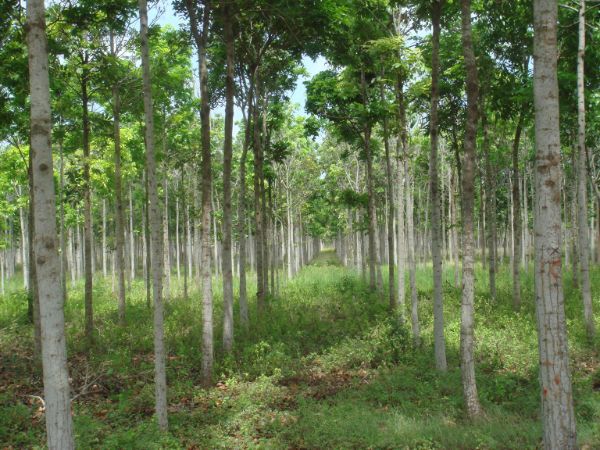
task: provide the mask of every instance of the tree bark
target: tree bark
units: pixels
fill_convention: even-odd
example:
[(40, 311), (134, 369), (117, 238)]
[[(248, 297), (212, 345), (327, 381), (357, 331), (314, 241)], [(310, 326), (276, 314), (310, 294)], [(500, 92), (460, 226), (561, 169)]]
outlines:
[(585, 0), (580, 0), (579, 17), (579, 33), (577, 63), (577, 88), (578, 110), (578, 151), (577, 174), (577, 202), (579, 257), (581, 281), (581, 290), (584, 309), (584, 318), (588, 339), (593, 340), (595, 333), (595, 324), (593, 312), (590, 279), (590, 255), (589, 251), (590, 245), (587, 212), (588, 205), (587, 200), (587, 182), (588, 178), (586, 167), (586, 127), (584, 62), (585, 52), (585, 11), (586, 7)]
[(192, 32), (197, 47), (200, 78), (200, 90), (201, 102), (200, 109), (201, 131), (202, 167), (202, 208), (201, 223), (202, 229), (201, 270), (203, 303), (202, 370), (203, 382), (205, 386), (211, 385), (213, 361), (213, 325), (211, 240), (211, 199), (212, 183), (210, 125), (210, 111), (208, 82), (207, 51), (209, 24), (211, 8), (208, 0), (204, 2), (201, 33), (199, 29), (195, 3), (191, 0), (185, 0)]
[(521, 305), (521, 263), (522, 243), (520, 191), (519, 186), (520, 175), (519, 168), (519, 148), (524, 117), (525, 111), (524, 105), (520, 112), (513, 143), (512, 150), (512, 177), (513, 181), (512, 186), (513, 220), (513, 280), (513, 305), (515, 310), (519, 310)]
[(85, 66), (88, 62), (88, 57), (85, 51), (82, 58), (83, 70), (81, 77), (82, 124), (83, 168), (84, 194), (84, 259), (85, 281), (84, 295), (85, 315), (85, 334), (88, 345), (93, 343), (93, 282), (92, 259), (92, 226), (90, 164), (90, 128), (88, 107), (89, 103), (88, 85), (89, 79), (89, 69)]
[(484, 102), (482, 102), (481, 112), (482, 116), (483, 140), (483, 148), (486, 170), (486, 195), (487, 199), (486, 206), (486, 211), (488, 230), (488, 242), (489, 252), (488, 250), (489, 264), (488, 270), (489, 278), (489, 290), (491, 299), (496, 300), (496, 285), (497, 243), (496, 245), (497, 235), (496, 206), (495, 179), (494, 169), (490, 155), (490, 146), (487, 119), (487, 115)]
[(158, 191), (154, 142), (154, 122), (151, 83), (148, 31), (147, 0), (139, 0), (140, 28), (143, 86), (143, 95), (145, 119), (145, 135), (149, 222), (151, 238), (153, 295), (154, 307), (154, 340), (156, 413), (158, 425), (162, 431), (166, 431), (168, 427), (167, 406), (166, 359), (166, 353), (164, 339), (164, 317), (162, 291), (162, 265), (163, 253), (161, 208)]
[(231, 180), (233, 146), (232, 141), (233, 137), (234, 91), (234, 38), (233, 34), (231, 8), (228, 2), (223, 1), (224, 38), (226, 47), (226, 77), (225, 81), (226, 87), (225, 126), (223, 154), (223, 249), (222, 261), (223, 281), (223, 308), (224, 312), (223, 333), (223, 347), (226, 352), (231, 352), (234, 337), (233, 306), (232, 242), (232, 229)]
[(463, 232), (463, 264), (461, 310), (461, 369), (464, 399), (468, 417), (473, 419), (481, 415), (481, 408), (478, 397), (475, 374), (474, 351), (474, 240), (474, 201), (476, 145), (478, 114), (478, 76), (475, 56), (473, 47), (471, 25), (471, 0), (461, 0), (462, 24), (462, 41), (464, 61), (466, 73), (467, 115), (464, 143), (464, 157), (462, 167), (462, 188), (463, 200), (462, 204)]
[(65, 334), (64, 305), (60, 277), (60, 265), (56, 224), (56, 212), (51, 144), (51, 119), (47, 45), (44, 2), (40, 0), (27, 0), (27, 41), (29, 58), (30, 114), (30, 137), (34, 194), (33, 201), (35, 237), (33, 243), (35, 256), (36, 276), (39, 289), (42, 344), (42, 356), (47, 443), (49, 450), (69, 450), (74, 448)]
[(535, 229), (535, 270), (536, 312), (538, 327), (538, 339), (540, 363), (540, 383), (542, 411), (543, 445), (546, 450), (576, 449), (576, 429), (570, 373), (566, 324), (564, 308), (561, 251), (561, 168), (557, 65), (557, 26), (558, 6), (556, 0), (534, 0), (534, 84), (536, 164)]
[(442, 371), (447, 370), (444, 330), (444, 322), (442, 288), (442, 259), (440, 245), (441, 238), (440, 217), (440, 201), (438, 167), (438, 120), (439, 86), (440, 64), (439, 59), (440, 19), (443, 0), (434, 0), (432, 4), (432, 22), (433, 26), (432, 45), (431, 103), (430, 124), (430, 140), (431, 146), (429, 166), (431, 205), (431, 222), (432, 234), (431, 238), (433, 266), (434, 290), (434, 345), (436, 368)]

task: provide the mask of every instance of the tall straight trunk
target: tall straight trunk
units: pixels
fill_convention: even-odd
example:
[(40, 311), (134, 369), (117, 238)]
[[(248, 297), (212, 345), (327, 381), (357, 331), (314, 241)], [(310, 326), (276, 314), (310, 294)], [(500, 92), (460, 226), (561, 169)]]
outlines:
[(540, 384), (542, 411), (543, 447), (547, 450), (568, 450), (577, 448), (576, 429), (570, 373), (566, 321), (564, 307), (561, 253), (561, 167), (557, 64), (558, 59), (557, 44), (557, 26), (558, 6), (556, 0), (534, 0), (534, 85), (536, 166), (534, 171), (536, 176), (535, 217), (535, 273), (536, 309), (540, 366)]
[[(245, 225), (246, 209), (246, 166), (248, 150), (250, 143), (250, 124), (252, 97), (249, 93), (248, 100), (248, 111), (246, 115), (244, 135), (244, 140), (240, 162), (239, 184), (240, 184), (238, 199), (238, 212), (239, 256), (239, 298), (240, 320), (242, 327), (247, 328), (249, 322), (248, 315), (247, 287), (246, 274), (246, 235), (247, 229)], [(251, 87), (250, 92), (254, 92)]]
[(56, 212), (51, 144), (51, 119), (47, 45), (44, 2), (40, 0), (27, 0), (27, 41), (29, 57), (30, 119), (31, 170), (35, 194), (32, 199), (33, 203), (35, 237), (32, 243), (34, 248), (37, 284), (39, 288), (42, 343), (42, 357), (47, 443), (49, 450), (69, 450), (74, 448), (65, 330), (64, 305), (60, 279), (60, 266), (56, 225), (55, 219)]
[(29, 226), (31, 221), (26, 220), (25, 212), (23, 207), (19, 207), (19, 217), (21, 236), (21, 256), (22, 262), (23, 284), (25, 290), (30, 291), (30, 276), (29, 271), (30, 263), (29, 256), (30, 240), (28, 234)]
[(135, 272), (136, 268), (135, 259), (135, 245), (134, 222), (133, 194), (132, 191), (132, 185), (130, 182), (129, 187), (129, 242), (130, 264), (130, 281), (133, 281), (135, 278)]
[(102, 240), (101, 244), (102, 248), (102, 269), (103, 277), (106, 278), (107, 276), (107, 256), (106, 233), (107, 222), (106, 213), (106, 200), (104, 197), (102, 200)]
[(223, 283), (223, 347), (226, 352), (231, 351), (233, 344), (233, 332), (234, 328), (233, 315), (233, 285), (232, 262), (232, 223), (231, 186), (233, 125), (234, 103), (234, 42), (231, 13), (229, 4), (223, 0), (224, 37), (226, 48), (226, 93), (224, 145), (223, 150), (223, 250), (222, 261)]
[(65, 226), (65, 201), (64, 197), (65, 189), (65, 164), (62, 139), (58, 141), (58, 146), (60, 162), (59, 179), (59, 192), (58, 196), (60, 221), (60, 232), (59, 236), (60, 246), (60, 277), (63, 295), (63, 302), (67, 302), (67, 243), (65, 235), (66, 231)]
[(431, 146), (429, 166), (431, 205), (431, 223), (432, 233), (431, 237), (432, 249), (434, 292), (434, 344), (436, 368), (442, 371), (447, 370), (444, 330), (444, 323), (442, 289), (442, 259), (440, 245), (441, 238), (440, 217), (440, 200), (438, 166), (438, 120), (439, 86), (440, 65), (439, 58), (440, 19), (443, 0), (434, 0), (432, 4), (432, 23), (433, 27), (432, 44), (431, 102), (430, 123), (430, 140)]
[[(171, 296), (171, 291), (170, 287), (171, 283), (170, 254), (169, 231), (168, 230), (169, 226), (168, 207), (168, 180), (167, 169), (165, 166), (165, 173), (163, 179), (164, 208), (163, 221), (163, 263), (164, 271), (163, 269), (164, 277), (163, 283), (164, 289), (164, 298), (168, 301)], [(165, 150), (164, 142), (165, 140), (165, 134), (163, 131), (163, 150)]]
[(264, 281), (263, 234), (264, 223), (265, 219), (263, 215), (262, 200), (263, 163), (262, 158), (262, 149), (259, 107), (259, 97), (258, 88), (259, 84), (258, 77), (258, 71), (255, 70), (254, 74), (255, 90), (255, 99), (252, 118), (253, 130), (254, 174), (254, 178), (255, 240), (256, 273), (257, 283), (257, 308), (259, 313), (263, 311), (265, 298)]
[(458, 218), (457, 205), (455, 191), (455, 178), (454, 171), (452, 171), (451, 176), (451, 183), (449, 187), (451, 191), (450, 206), (455, 221), (452, 225), (451, 235), (453, 243), (454, 250), (453, 255), (454, 277), (454, 285), (457, 289), (460, 283), (459, 264), (459, 255), (460, 251), (459, 248), (458, 225), (456, 222), (457, 216)]
[[(144, 180), (145, 192), (144, 200), (145, 204), (144, 212), (145, 216), (145, 239), (146, 255), (145, 255), (147, 271), (145, 280), (146, 290), (146, 302), (148, 309), (151, 305), (151, 289), (152, 285), (151, 280), (153, 276), (152, 259), (154, 252), (152, 245), (153, 240), (152, 235), (150, 222), (149, 189), (147, 170), (146, 171), (146, 175)], [(161, 293), (161, 305), (162, 303), (162, 291)]]
[(467, 116), (464, 143), (464, 158), (462, 166), (462, 193), (463, 197), (462, 208), (463, 230), (463, 271), (461, 309), (461, 369), (464, 399), (468, 416), (473, 419), (481, 414), (481, 408), (478, 397), (475, 375), (474, 348), (474, 283), (475, 279), (474, 266), (474, 201), (475, 179), (476, 145), (478, 114), (478, 76), (475, 56), (473, 47), (471, 25), (471, 0), (461, 0), (463, 53), (466, 72)]
[(176, 266), (177, 280), (179, 284), (181, 280), (180, 261), (181, 257), (180, 255), (181, 251), (180, 242), (180, 217), (179, 194), (177, 194), (175, 198), (175, 252)]
[(524, 117), (525, 111), (524, 105), (520, 112), (513, 143), (512, 150), (512, 192), (513, 218), (512, 222), (513, 232), (513, 305), (515, 310), (519, 310), (521, 305), (521, 284), (520, 280), (521, 274), (521, 255), (522, 249), (521, 212), (520, 193), (519, 184), (520, 180), (519, 161), (519, 148)]
[(581, 289), (584, 310), (584, 318), (588, 337), (591, 341), (595, 335), (595, 323), (593, 314), (589, 267), (590, 256), (589, 251), (589, 234), (587, 212), (588, 205), (587, 196), (586, 143), (585, 78), (584, 71), (585, 41), (585, 0), (580, 0), (579, 17), (579, 36), (577, 60), (577, 88), (578, 110), (578, 133), (577, 196), (578, 234)]
[[(364, 128), (363, 133), (364, 143), (364, 147), (366, 158), (366, 175), (368, 203), (368, 232), (369, 254), (369, 285), (371, 290), (375, 290), (377, 286), (377, 276), (376, 272), (377, 268), (376, 236), (375, 235), (377, 227), (373, 182), (373, 176), (372, 157), (370, 141), (371, 139), (371, 125), (367, 123)], [(364, 69), (361, 69), (361, 89), (364, 108), (368, 107), (367, 84)]]
[[(398, 295), (396, 298), (395, 288), (394, 261), (395, 257), (394, 246), (394, 198), (393, 177), (392, 160), (390, 155), (389, 132), (389, 122), (386, 114), (383, 120), (383, 136), (385, 152), (386, 173), (387, 213), (387, 234), (388, 258), (388, 276), (389, 292), (388, 297), (390, 309), (393, 314), (399, 314), (400, 321), (404, 322), (404, 294), (399, 290), (404, 288), (404, 273), (400, 271), (400, 251), (398, 254)], [(397, 185), (398, 193), (397, 200), (401, 203), (401, 196), (400, 181), (399, 179)], [(385, 101), (385, 96), (383, 84), (381, 84), (380, 89), (381, 101)], [(398, 234), (398, 250), (400, 250), (401, 241)], [(398, 158), (398, 169), (400, 169), (400, 161)], [(398, 229), (400, 234), (400, 223), (398, 223)], [(398, 170), (398, 178), (400, 178), (400, 170)], [(399, 104), (400, 109), (403, 107)]]
[(398, 303), (402, 311), (401, 317), (404, 317), (405, 303), (405, 271), (407, 251), (406, 247), (405, 230), (405, 181), (408, 177), (408, 136), (406, 126), (406, 105), (404, 96), (403, 79), (398, 75), (396, 86), (396, 100), (398, 107), (398, 111), (400, 130), (400, 134), (397, 147), (397, 159), (398, 169), (397, 192), (397, 249), (396, 249), (398, 264)]
[(496, 258), (497, 246), (496, 242), (497, 236), (496, 203), (495, 180), (494, 168), (490, 156), (490, 148), (487, 115), (484, 102), (482, 101), (481, 113), (482, 115), (483, 141), (483, 150), (485, 161), (486, 183), (486, 212), (488, 228), (488, 248), (489, 265), (488, 269), (489, 279), (489, 290), (491, 299), (496, 300), (496, 270), (497, 256)]
[(413, 184), (407, 157), (404, 159), (405, 169), (406, 216), (407, 220), (407, 254), (409, 274), (409, 280), (411, 295), (411, 321), (414, 347), (419, 347), (421, 342), (420, 333), (420, 327), (418, 309), (418, 293), (416, 283), (416, 268), (414, 250), (415, 243), (414, 234), (413, 203)]
[(34, 207), (35, 202), (34, 165), (33, 153), (31, 150), (28, 155), (29, 163), (28, 171), (29, 195), (28, 211), (29, 215), (28, 225), (28, 240), (29, 244), (28, 248), (29, 276), (29, 282), (30, 289), (28, 297), (32, 307), (31, 312), (34, 329), (34, 354), (39, 362), (39, 357), (42, 353), (42, 341), (41, 318), (40, 299), (37, 272), (36, 250), (34, 245), (35, 235), (36, 210)]
[(151, 238), (153, 295), (154, 307), (154, 347), (155, 369), (155, 403), (158, 426), (162, 431), (166, 431), (168, 427), (167, 406), (166, 355), (164, 340), (164, 311), (162, 293), (162, 265), (163, 253), (161, 208), (158, 192), (157, 174), (154, 143), (154, 122), (152, 96), (148, 33), (147, 0), (139, 0), (141, 54), (142, 60), (143, 92), (145, 123), (146, 160), (149, 222)]
[[(88, 85), (89, 77), (89, 69), (84, 66), (81, 78), (82, 123), (83, 169), (84, 193), (84, 259), (85, 281), (84, 295), (85, 315), (85, 335), (89, 345), (93, 342), (93, 302), (92, 298), (93, 292), (92, 251), (92, 231), (91, 190), (90, 167), (90, 132), (89, 113), (88, 109), (89, 105)], [(84, 65), (88, 63), (88, 57), (85, 52), (82, 61)]]
[(212, 187), (210, 117), (207, 58), (207, 49), (211, 6), (208, 0), (204, 1), (201, 33), (199, 29), (195, 3), (191, 0), (185, 0), (192, 32), (197, 48), (200, 79), (200, 88), (201, 102), (200, 109), (201, 131), (202, 171), (202, 214), (201, 218), (202, 230), (202, 252), (201, 256), (202, 262), (201, 269), (203, 306), (202, 367), (203, 384), (207, 386), (211, 384), (213, 363), (213, 318), (211, 242), (211, 195)]

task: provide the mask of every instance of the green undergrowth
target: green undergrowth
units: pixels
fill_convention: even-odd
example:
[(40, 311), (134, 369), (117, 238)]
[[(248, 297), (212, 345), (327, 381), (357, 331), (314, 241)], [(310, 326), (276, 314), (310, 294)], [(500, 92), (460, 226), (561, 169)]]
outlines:
[[(411, 331), (389, 315), (386, 296), (371, 293), (359, 274), (341, 266), (332, 252), (324, 252), (291, 281), (280, 280), (280, 294), (269, 298), (262, 318), (252, 302), (250, 328), (236, 327), (234, 353), (224, 354), (220, 345), (222, 311), (219, 280), (215, 280), (215, 375), (212, 389), (201, 388), (201, 299), (196, 289), (184, 300), (181, 285), (173, 275), (172, 296), (165, 309), (169, 395), (169, 433), (159, 433), (153, 418), (152, 311), (146, 305), (144, 284), (135, 280), (128, 294), (127, 326), (118, 326), (111, 279), (96, 279), (94, 290), (96, 340), (89, 350), (83, 335), (83, 293), (81, 283), (71, 287), (66, 308), (70, 374), (72, 378), (76, 440), (79, 448), (125, 449), (182, 448), (389, 448), (428, 449), (533, 449), (540, 446), (537, 342), (532, 273), (523, 274), (523, 305), (519, 313), (512, 310), (510, 269), (502, 266), (498, 275), (498, 300), (489, 298), (486, 271), (478, 267), (476, 290), (477, 382), (486, 417), (474, 423), (464, 419), (459, 363), (460, 290), (454, 286), (453, 268), (446, 269), (444, 287), (448, 373), (439, 373), (434, 369), (431, 267), (420, 266), (417, 275), (423, 345), (413, 349)], [(25, 292), (16, 290), (0, 299), (0, 447), (29, 448), (44, 445), (44, 421), (38, 397), (42, 392), (40, 376), (32, 355), (32, 327), (28, 324)], [(579, 442), (582, 448), (600, 448), (600, 368), (594, 346), (586, 340), (579, 294), (568, 275), (565, 287)], [(593, 271), (594, 303), (599, 304), (600, 273), (597, 268)]]

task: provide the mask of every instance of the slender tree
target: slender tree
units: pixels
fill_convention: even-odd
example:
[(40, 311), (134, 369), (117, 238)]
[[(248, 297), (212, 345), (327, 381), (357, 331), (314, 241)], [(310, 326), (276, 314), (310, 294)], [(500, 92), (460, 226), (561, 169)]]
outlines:
[(438, 117), (440, 62), (439, 57), (442, 0), (432, 0), (432, 16), (433, 32), (432, 36), (431, 89), (430, 136), (430, 152), (429, 169), (431, 200), (431, 239), (433, 266), (434, 292), (434, 344), (436, 368), (442, 371), (447, 371), (444, 329), (444, 322), (442, 288), (442, 266), (441, 241), (440, 198), (438, 168)]
[(158, 424), (161, 430), (166, 431), (168, 427), (167, 406), (166, 357), (164, 338), (164, 311), (162, 293), (162, 272), (163, 250), (161, 206), (159, 200), (154, 143), (154, 122), (151, 83), (150, 58), (149, 54), (147, 0), (139, 0), (140, 28), (140, 38), (142, 62), (143, 95), (145, 122), (146, 166), (147, 174), (148, 206), (148, 213), (151, 242), (152, 287), (154, 307), (154, 347), (155, 369), (155, 405)]
[(570, 374), (562, 280), (561, 235), (561, 170), (557, 64), (557, 22), (558, 6), (556, 0), (534, 0), (534, 85), (536, 168), (535, 211), (535, 274), (536, 308), (540, 365), (540, 384), (542, 409), (543, 445), (546, 450), (576, 449), (576, 430)]
[(51, 119), (47, 43), (44, 1), (40, 0), (27, 0), (27, 39), (29, 59), (30, 111), (30, 139), (32, 159), (32, 173), (33, 177), (35, 234), (34, 239), (36, 274), (40, 304), (42, 355), (47, 441), (49, 450), (68, 450), (74, 448), (73, 429), (71, 414), (69, 380), (67, 364), (67, 353), (65, 335), (64, 304), (60, 276), (59, 246), (55, 220), (56, 212), (51, 143)]

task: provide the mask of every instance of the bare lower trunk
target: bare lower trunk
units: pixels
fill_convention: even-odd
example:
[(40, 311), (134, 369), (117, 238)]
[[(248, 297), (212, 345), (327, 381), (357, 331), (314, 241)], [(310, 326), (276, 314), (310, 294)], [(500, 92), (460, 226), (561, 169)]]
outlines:
[(51, 117), (47, 49), (44, 2), (40, 0), (27, 0), (27, 40), (29, 57), (30, 109), (31, 129), (30, 140), (33, 183), (34, 192), (33, 201), (35, 237), (33, 243), (35, 256), (36, 276), (39, 288), (42, 343), (42, 356), (47, 442), (49, 450), (69, 450), (74, 448), (65, 334), (64, 305), (60, 279), (60, 266), (56, 225), (55, 219), (56, 212), (51, 145)]
[(564, 306), (561, 253), (561, 169), (557, 67), (557, 2), (552, 0), (534, 0), (534, 80), (536, 173), (535, 222), (535, 274), (536, 308), (540, 365), (540, 383), (542, 410), (543, 445), (546, 450), (567, 450), (576, 448), (576, 429), (570, 373), (565, 312)]
[(519, 114), (519, 118), (514, 138), (512, 152), (512, 178), (513, 180), (512, 187), (513, 221), (512, 219), (513, 231), (513, 304), (515, 310), (519, 310), (521, 305), (521, 257), (522, 247), (520, 189), (519, 188), (520, 175), (519, 166), (519, 147), (524, 116), (524, 108), (522, 108)]
[(475, 280), (474, 265), (474, 202), (476, 145), (478, 114), (478, 77), (471, 30), (471, 0), (461, 0), (462, 20), (462, 37), (464, 61), (466, 70), (467, 116), (464, 143), (464, 157), (462, 167), (462, 178), (463, 258), (462, 294), (461, 301), (461, 370), (463, 389), (463, 393), (467, 414), (471, 418), (477, 418), (481, 413), (481, 408), (478, 397), (475, 375), (474, 348), (474, 284)]
[(430, 126), (430, 142), (431, 148), (429, 166), (431, 201), (431, 222), (432, 234), (431, 238), (433, 266), (434, 292), (434, 341), (436, 369), (443, 371), (447, 370), (444, 330), (444, 322), (442, 288), (442, 259), (440, 245), (441, 238), (440, 219), (440, 201), (438, 167), (438, 114), (439, 92), (439, 55), (440, 21), (442, 0), (435, 0), (432, 5), (432, 20), (433, 26), (432, 47), (431, 103)]
[(154, 123), (151, 82), (149, 48), (148, 39), (148, 27), (147, 4), (146, 0), (139, 0), (141, 53), (142, 59), (143, 93), (145, 120), (145, 134), (149, 221), (151, 238), (153, 295), (154, 305), (154, 342), (155, 376), (155, 403), (157, 420), (159, 428), (164, 431), (168, 429), (167, 406), (166, 357), (164, 338), (164, 319), (162, 289), (162, 261), (163, 257), (162, 224), (161, 209), (158, 191), (154, 142)]
[(90, 128), (88, 110), (88, 78), (89, 76), (88, 69), (84, 68), (81, 80), (82, 117), (83, 137), (83, 170), (84, 192), (84, 259), (85, 281), (84, 295), (85, 315), (85, 335), (89, 345), (93, 342), (93, 304), (92, 300), (93, 290), (92, 249), (92, 231), (91, 190), (90, 165), (90, 145), (89, 136)]
[(413, 185), (407, 159), (405, 159), (405, 175), (406, 208), (407, 228), (407, 254), (409, 273), (409, 279), (411, 294), (411, 321), (414, 347), (419, 347), (421, 342), (418, 308), (418, 295), (416, 283), (416, 268), (414, 250), (415, 241), (414, 236), (413, 201)]
[(577, 65), (578, 123), (578, 146), (577, 181), (578, 185), (577, 192), (577, 202), (579, 257), (581, 281), (581, 290), (584, 309), (584, 318), (588, 337), (591, 341), (595, 335), (595, 324), (593, 312), (589, 268), (589, 232), (587, 220), (587, 182), (586, 157), (586, 123), (584, 79), (585, 31), (585, 0), (580, 0), (579, 19), (579, 39)]
[(496, 268), (497, 260), (496, 253), (497, 249), (496, 240), (497, 229), (496, 222), (496, 203), (495, 180), (494, 170), (490, 156), (487, 116), (485, 109), (485, 104), (482, 107), (482, 124), (484, 136), (483, 148), (486, 170), (486, 195), (487, 199), (486, 206), (486, 212), (488, 228), (488, 235), (487, 237), (489, 250), (488, 254), (489, 258), (489, 290), (491, 299), (496, 300)]
[(224, 147), (223, 152), (223, 249), (222, 260), (223, 282), (223, 347), (226, 352), (231, 351), (233, 344), (233, 332), (234, 328), (233, 317), (233, 285), (232, 262), (232, 222), (231, 187), (233, 120), (234, 111), (233, 107), (234, 85), (234, 40), (232, 28), (230, 6), (224, 3), (223, 17), (224, 21), (224, 36), (226, 47), (227, 66), (226, 71), (226, 101)]

